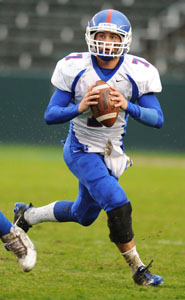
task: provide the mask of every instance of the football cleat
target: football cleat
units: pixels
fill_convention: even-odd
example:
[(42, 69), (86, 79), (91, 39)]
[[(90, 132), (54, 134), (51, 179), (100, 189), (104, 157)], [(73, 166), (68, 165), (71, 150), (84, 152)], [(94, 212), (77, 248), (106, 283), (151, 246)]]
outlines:
[(13, 223), (14, 224), (18, 226), (24, 230), (26, 232), (28, 232), (29, 228), (33, 227), (27, 223), (24, 217), (24, 212), (31, 208), (32, 207), (33, 207), (32, 203), (29, 204), (31, 205), (28, 205), (23, 202), (20, 202), (16, 203), (14, 210), (14, 215), (15, 213)]
[(34, 246), (32, 242), (29, 238), (27, 234), (19, 227), (17, 226), (13, 226), (10, 231), (11, 232), (1, 237), (2, 242), (3, 242), (6, 249), (13, 252), (17, 258), (17, 260), (21, 268), (24, 272), (28, 272), (32, 270), (36, 263), (37, 254)]
[(162, 277), (158, 275), (154, 275), (149, 271), (149, 267), (151, 267), (153, 260), (148, 264), (150, 265), (146, 266), (140, 266), (136, 272), (133, 276), (133, 280), (134, 280), (136, 284), (146, 286), (157, 286), (161, 285), (164, 281)]

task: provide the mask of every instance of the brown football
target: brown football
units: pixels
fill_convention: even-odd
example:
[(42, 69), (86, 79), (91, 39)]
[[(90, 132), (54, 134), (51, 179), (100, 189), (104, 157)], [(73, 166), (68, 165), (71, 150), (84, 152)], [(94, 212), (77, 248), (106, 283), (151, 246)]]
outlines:
[(95, 117), (97, 121), (103, 124), (104, 126), (109, 127), (113, 126), (113, 125), (117, 119), (119, 110), (119, 107), (114, 107), (114, 103), (115, 102), (111, 101), (110, 93), (111, 89), (109, 85), (104, 81), (103, 80), (99, 80), (96, 82), (96, 86), (92, 89), (95, 90), (100, 90), (100, 98), (95, 100), (99, 101), (97, 105), (91, 105), (91, 109), (94, 117)]

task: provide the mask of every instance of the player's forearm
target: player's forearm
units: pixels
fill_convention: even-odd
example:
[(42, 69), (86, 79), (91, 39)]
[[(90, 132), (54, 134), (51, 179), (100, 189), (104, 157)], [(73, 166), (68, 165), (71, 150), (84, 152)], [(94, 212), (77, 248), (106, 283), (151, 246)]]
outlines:
[(139, 105), (128, 102), (128, 106), (126, 110), (134, 119), (146, 125), (151, 126), (157, 128), (161, 128), (164, 122), (163, 117), (162, 111), (159, 110), (155, 108), (147, 108), (139, 106)]
[(67, 107), (63, 107), (56, 105), (53, 106), (49, 105), (46, 110), (44, 117), (45, 120), (48, 125), (55, 124), (61, 124), (69, 121), (79, 115), (78, 108), (79, 105), (72, 105)]

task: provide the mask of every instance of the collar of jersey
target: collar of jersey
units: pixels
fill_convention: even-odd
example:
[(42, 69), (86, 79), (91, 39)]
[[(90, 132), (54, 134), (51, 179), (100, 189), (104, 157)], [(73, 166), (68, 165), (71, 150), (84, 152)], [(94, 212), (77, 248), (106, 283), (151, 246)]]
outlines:
[(105, 75), (101, 70), (101, 69), (98, 65), (96, 59), (96, 57), (92, 55), (91, 55), (93, 67), (100, 78), (100, 79), (104, 81), (108, 81), (117, 71), (121, 65), (124, 59), (124, 57), (120, 57), (119, 63), (118, 64), (110, 73)]

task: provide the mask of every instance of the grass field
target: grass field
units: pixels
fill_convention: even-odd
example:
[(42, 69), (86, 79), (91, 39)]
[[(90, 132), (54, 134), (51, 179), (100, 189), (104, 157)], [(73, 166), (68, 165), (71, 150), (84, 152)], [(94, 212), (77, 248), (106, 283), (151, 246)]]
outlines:
[[(147, 264), (154, 258), (152, 272), (162, 275), (165, 281), (164, 285), (158, 288), (149, 288), (137, 286), (132, 281), (128, 267), (114, 245), (109, 240), (105, 214), (103, 211), (94, 224), (86, 228), (74, 223), (47, 223), (34, 226), (29, 233), (36, 246), (38, 254), (38, 261), (34, 270), (29, 273), (24, 273), (19, 269), (12, 253), (6, 252), (1, 245), (0, 250), (0, 300), (74, 300), (78, 299), (85, 300), (136, 300), (140, 299), (153, 300), (166, 300), (185, 299), (185, 229), (184, 225), (185, 209), (185, 155), (128, 153), (134, 159), (134, 166), (126, 171), (124, 175), (120, 178), (120, 182), (132, 202), (133, 210), (133, 224), (137, 249), (142, 259)], [(36, 206), (44, 205), (57, 200), (74, 200), (77, 193), (77, 181), (68, 170), (63, 161), (60, 147), (40, 147), (6, 146), (0, 145), (0, 208), (8, 218), (13, 219), (13, 207), (15, 202), (20, 201), (31, 202)]]

